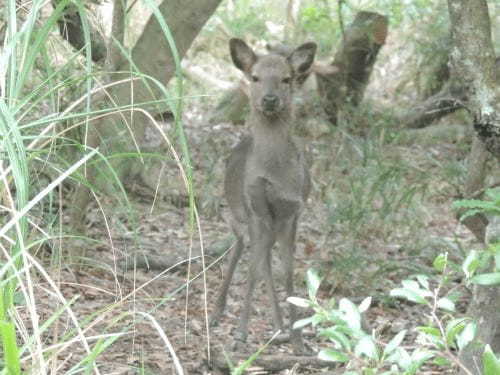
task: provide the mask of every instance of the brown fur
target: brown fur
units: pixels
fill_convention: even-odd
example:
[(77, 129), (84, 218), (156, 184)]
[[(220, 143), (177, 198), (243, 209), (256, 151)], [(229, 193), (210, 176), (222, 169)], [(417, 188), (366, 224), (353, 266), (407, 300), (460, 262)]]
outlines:
[[(232, 228), (237, 238), (237, 243), (212, 316), (212, 324), (218, 321), (225, 307), (228, 289), (235, 270), (244, 248), (244, 229), (248, 228), (251, 250), (247, 291), (237, 332), (239, 340), (246, 341), (252, 296), (259, 274), (263, 275), (272, 303), (274, 329), (283, 329), (283, 320), (271, 272), (271, 250), (276, 241), (280, 244), (281, 258), (285, 266), (287, 296), (293, 295), (293, 268), (297, 222), (310, 190), (310, 179), (304, 156), (291, 134), (294, 119), (292, 102), (293, 88), (298, 78), (310, 69), (316, 49), (315, 43), (306, 43), (296, 49), (287, 57), (276, 54), (257, 56), (241, 39), (231, 39), (230, 44), (231, 56), (236, 67), (242, 70), (250, 81), (250, 98), (251, 110), (247, 123), (251, 134), (243, 138), (233, 150), (227, 162), (224, 191), (232, 214)], [(293, 331), (291, 336), (296, 350), (302, 350), (300, 332)], [(296, 320), (295, 307), (290, 304), (290, 325)]]

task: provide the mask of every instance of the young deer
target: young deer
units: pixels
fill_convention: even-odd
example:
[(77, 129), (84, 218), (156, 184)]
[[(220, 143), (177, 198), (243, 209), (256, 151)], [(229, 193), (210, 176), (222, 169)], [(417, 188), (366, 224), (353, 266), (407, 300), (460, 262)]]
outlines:
[[(250, 82), (250, 114), (246, 123), (252, 133), (242, 139), (232, 152), (227, 162), (225, 178), (225, 195), (232, 213), (231, 225), (237, 241), (212, 317), (212, 325), (217, 322), (224, 310), (229, 286), (238, 262), (243, 252), (245, 227), (248, 226), (251, 253), (247, 289), (236, 338), (241, 342), (245, 342), (248, 334), (248, 322), (253, 292), (260, 273), (264, 278), (273, 307), (273, 322), (275, 329), (283, 329), (283, 320), (272, 278), (271, 263), (271, 250), (275, 242), (279, 243), (286, 274), (286, 296), (293, 296), (293, 270), (297, 221), (310, 190), (310, 177), (303, 154), (296, 144), (291, 134), (294, 119), (292, 99), (294, 84), (307, 74), (314, 59), (316, 44), (306, 42), (286, 57), (276, 54), (258, 56), (241, 39), (231, 39), (230, 48), (232, 59), (236, 67), (243, 71)], [(291, 331), (291, 338), (296, 351), (302, 351), (301, 332)], [(294, 306), (290, 305), (290, 326), (297, 319)]]

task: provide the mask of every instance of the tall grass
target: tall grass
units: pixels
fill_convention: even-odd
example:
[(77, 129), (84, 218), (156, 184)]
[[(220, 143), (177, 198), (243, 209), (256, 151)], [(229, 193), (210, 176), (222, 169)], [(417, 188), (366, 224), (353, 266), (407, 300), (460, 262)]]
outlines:
[[(78, 298), (66, 299), (53, 272), (45, 268), (33, 254), (33, 250), (45, 243), (65, 240), (62, 216), (48, 222), (43, 217), (43, 205), (63, 183), (72, 180), (87, 184), (96, 197), (98, 192), (91, 182), (87, 182), (81, 166), (101, 164), (117, 185), (124, 202), (128, 199), (111, 161), (115, 157), (141, 157), (140, 151), (117, 155), (105, 155), (98, 149), (92, 149), (80, 144), (71, 135), (74, 128), (92, 126), (91, 121), (101, 117), (132, 110), (141, 111), (159, 131), (177, 162), (183, 176), (190, 199), (190, 225), (194, 234), (197, 218), (192, 182), (192, 172), (188, 147), (181, 120), (183, 88), (179, 57), (170, 31), (154, 2), (147, 1), (161, 25), (175, 58), (177, 85), (170, 96), (165, 86), (161, 88), (175, 115), (177, 132), (182, 158), (176, 151), (176, 147), (147, 111), (133, 106), (121, 106), (97, 107), (92, 100), (117, 82), (106, 85), (101, 83), (90, 57), (90, 34), (87, 20), (88, 16), (84, 1), (75, 1), (82, 19), (86, 44), (83, 63), (76, 53), (64, 52), (61, 64), (61, 53), (64, 49), (55, 33), (57, 22), (70, 0), (61, 0), (47, 19), (41, 10), (48, 5), (46, 0), (35, 0), (22, 11), (15, 0), (7, 0), (6, 7), (7, 32), (0, 54), (0, 182), (0, 248), (2, 255), (0, 266), (0, 337), (4, 359), (0, 366), (0, 374), (16, 375), (26, 372), (33, 374), (99, 373), (98, 357), (121, 337), (129, 334), (128, 314), (112, 314), (127, 300), (133, 298), (140, 287), (92, 316), (78, 316), (73, 307)], [(172, 355), (177, 372), (182, 374), (182, 368), (164, 331), (148, 311), (133, 311), (134, 319), (149, 321), (165, 345), (165, 350)], [(48, 317), (41, 318), (40, 307), (41, 291), (50, 296), (54, 308)], [(34, 178), (42, 167), (49, 171), (46, 185), (34, 189)], [(59, 358), (72, 352), (76, 346), (81, 348), (82, 356), (72, 360), (71, 367)], [(69, 163), (59, 154), (68, 148), (75, 148), (81, 152), (76, 159)], [(90, 329), (108, 319), (107, 331), (91, 337)], [(130, 77), (147, 81), (149, 85), (161, 85), (138, 71), (130, 71)], [(61, 111), (60, 96), (71, 97), (71, 92), (80, 92), (79, 96), (67, 101)], [(77, 77), (71, 77), (66, 74), (77, 66)], [(71, 325), (61, 333), (60, 326), (67, 321)]]

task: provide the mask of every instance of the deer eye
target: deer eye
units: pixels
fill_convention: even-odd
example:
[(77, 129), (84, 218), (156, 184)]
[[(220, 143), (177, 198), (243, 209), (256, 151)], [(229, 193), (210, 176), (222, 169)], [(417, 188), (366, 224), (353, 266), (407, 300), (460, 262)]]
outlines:
[(251, 78), (253, 82), (258, 82), (259, 80), (259, 78), (257, 76), (253, 75), (252, 74)]
[(289, 84), (291, 82), (291, 78), (289, 77), (285, 77), (287, 78), (282, 79), (282, 83), (287, 84)]

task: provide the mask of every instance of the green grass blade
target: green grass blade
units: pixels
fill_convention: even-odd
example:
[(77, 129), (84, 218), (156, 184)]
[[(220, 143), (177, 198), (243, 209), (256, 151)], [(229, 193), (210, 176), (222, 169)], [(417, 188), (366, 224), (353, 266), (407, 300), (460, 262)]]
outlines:
[(13, 323), (4, 321), (0, 321), (0, 332), (2, 340), (4, 359), (8, 374), (11, 375), (21, 375), (21, 369), (19, 353), (19, 349), (16, 342), (16, 336), (15, 327)]

